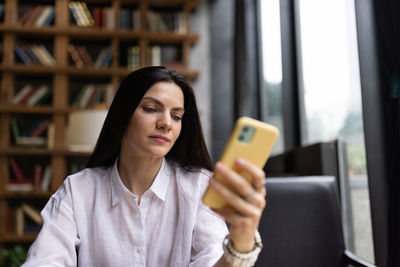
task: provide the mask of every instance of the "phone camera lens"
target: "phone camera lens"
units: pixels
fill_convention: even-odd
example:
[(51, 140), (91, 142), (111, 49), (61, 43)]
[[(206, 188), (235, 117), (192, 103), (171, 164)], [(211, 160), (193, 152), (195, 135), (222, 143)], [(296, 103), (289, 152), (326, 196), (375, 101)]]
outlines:
[(246, 132), (249, 130), (249, 127), (245, 126), (244, 128), (243, 126), (243, 131)]
[(240, 135), (238, 139), (241, 141), (245, 140), (244, 139), (244, 136)]

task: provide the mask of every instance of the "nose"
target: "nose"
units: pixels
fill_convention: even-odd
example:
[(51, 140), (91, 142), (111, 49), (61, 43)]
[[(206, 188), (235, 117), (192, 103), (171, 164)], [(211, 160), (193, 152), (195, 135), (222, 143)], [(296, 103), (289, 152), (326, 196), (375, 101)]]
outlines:
[(172, 119), (170, 115), (166, 112), (162, 112), (164, 113), (160, 114), (159, 118), (158, 118), (156, 127), (160, 129), (167, 130), (169, 130), (171, 126)]

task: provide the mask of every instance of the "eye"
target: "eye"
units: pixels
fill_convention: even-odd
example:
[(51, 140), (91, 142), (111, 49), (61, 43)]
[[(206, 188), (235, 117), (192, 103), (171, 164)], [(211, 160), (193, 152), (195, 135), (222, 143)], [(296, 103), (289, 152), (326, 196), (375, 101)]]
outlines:
[(182, 120), (182, 116), (178, 115), (179, 114), (175, 114), (171, 116), (173, 117), (172, 118), (177, 121), (178, 121)]
[(145, 106), (144, 108), (143, 106), (143, 110), (146, 112), (150, 113), (157, 112), (157, 109), (153, 108), (154, 107), (149, 107)]

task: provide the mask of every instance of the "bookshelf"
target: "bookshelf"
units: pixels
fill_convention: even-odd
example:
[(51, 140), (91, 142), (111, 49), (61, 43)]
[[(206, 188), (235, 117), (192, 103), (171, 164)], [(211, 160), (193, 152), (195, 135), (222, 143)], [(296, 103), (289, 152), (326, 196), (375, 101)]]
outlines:
[[(36, 236), (35, 231), (31, 232), (18, 226), (17, 218), (21, 207), (27, 204), (40, 212), (51, 195), (60, 186), (67, 175), (80, 169), (89, 156), (89, 152), (70, 150), (66, 140), (69, 114), (74, 111), (84, 109), (106, 109), (122, 78), (137, 68), (157, 64), (173, 67), (189, 81), (195, 80), (199, 74), (190, 68), (190, 48), (198, 41), (198, 35), (189, 31), (190, 16), (198, 4), (197, 0), (91, 0), (81, 1), (59, 0), (0, 0), (0, 184), (0, 249), (22, 244), (28, 247)], [(89, 87), (94, 96), (82, 99)], [(28, 214), (24, 214), (25, 227), (31, 221)], [(18, 174), (18, 167), (23, 173), (23, 179)]]

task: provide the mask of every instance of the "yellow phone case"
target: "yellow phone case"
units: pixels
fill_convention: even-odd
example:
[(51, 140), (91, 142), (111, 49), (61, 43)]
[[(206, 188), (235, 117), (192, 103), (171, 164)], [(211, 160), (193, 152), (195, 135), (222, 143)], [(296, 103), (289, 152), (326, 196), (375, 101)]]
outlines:
[[(247, 117), (241, 117), (237, 122), (220, 159), (225, 164), (236, 171), (240, 171), (234, 167), (234, 161), (239, 157), (245, 158), (261, 168), (265, 165), (274, 144), (279, 135), (279, 131), (275, 126)], [(213, 190), (209, 187), (203, 197), (203, 203), (212, 208), (220, 208), (228, 206), (222, 198)], [(215, 179), (223, 183), (228, 187), (232, 189), (222, 178), (215, 174)], [(247, 140), (251, 134), (251, 139)]]

